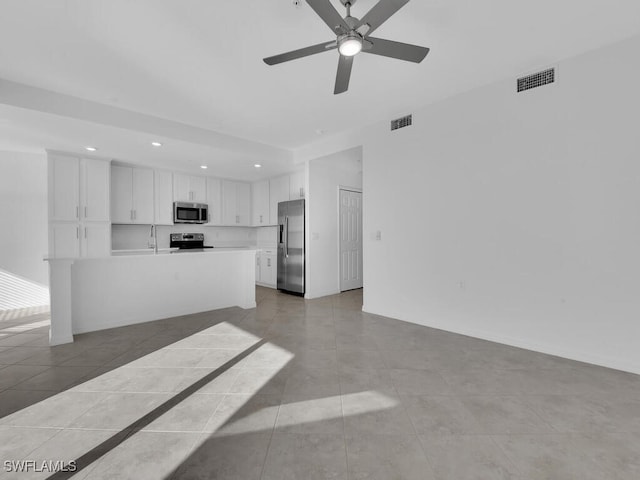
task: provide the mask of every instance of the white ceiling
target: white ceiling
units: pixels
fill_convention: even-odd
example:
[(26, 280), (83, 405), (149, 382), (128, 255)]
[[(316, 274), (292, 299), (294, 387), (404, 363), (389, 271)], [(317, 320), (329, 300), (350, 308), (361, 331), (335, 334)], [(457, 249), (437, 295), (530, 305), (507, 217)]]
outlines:
[[(0, 93), (0, 148), (77, 150), (88, 143), (99, 143), (101, 153), (125, 160), (177, 165), (182, 169), (198, 168), (198, 164), (206, 161), (223, 176), (252, 179), (290, 169), (291, 150), (318, 140), (318, 129), (327, 136), (358, 125), (389, 119), (478, 86), (517, 75), (640, 33), (640, 3), (636, 0), (412, 0), (376, 32), (376, 36), (432, 48), (424, 62), (418, 65), (363, 53), (355, 59), (349, 92), (335, 97), (332, 93), (338, 54), (333, 51), (270, 67), (261, 58), (332, 39), (332, 33), (304, 1), (298, 8), (289, 0), (0, 0), (0, 78), (52, 92), (122, 109), (120, 119), (131, 113), (132, 121), (117, 125), (99, 116), (84, 117), (84, 108), (72, 112), (64, 108), (64, 96), (41, 110), (37, 101), (26, 105), (24, 96)], [(358, 0), (351, 14), (361, 18), (377, 0)], [(148, 149), (148, 139), (162, 135), (163, 149)], [(266, 169), (255, 172), (252, 164), (259, 159)], [(340, 12), (344, 11), (337, 0), (331, 0)]]

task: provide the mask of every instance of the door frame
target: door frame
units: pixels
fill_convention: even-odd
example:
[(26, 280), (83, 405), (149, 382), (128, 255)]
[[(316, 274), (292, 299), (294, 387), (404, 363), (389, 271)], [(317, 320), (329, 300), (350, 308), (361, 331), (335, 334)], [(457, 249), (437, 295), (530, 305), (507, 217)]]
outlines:
[[(363, 188), (339, 185), (337, 189), (337, 263), (337, 267), (338, 287), (339, 293), (343, 293), (341, 282), (341, 255), (340, 251), (341, 241), (341, 210), (340, 191), (348, 191), (363, 194)], [(363, 261), (363, 273), (364, 271), (364, 258), (362, 250), (361, 254)], [(362, 202), (362, 207), (364, 211), (364, 202)], [(363, 288), (364, 286), (364, 275), (363, 277)], [(364, 194), (363, 199), (364, 201)], [(363, 244), (362, 249), (363, 251)]]

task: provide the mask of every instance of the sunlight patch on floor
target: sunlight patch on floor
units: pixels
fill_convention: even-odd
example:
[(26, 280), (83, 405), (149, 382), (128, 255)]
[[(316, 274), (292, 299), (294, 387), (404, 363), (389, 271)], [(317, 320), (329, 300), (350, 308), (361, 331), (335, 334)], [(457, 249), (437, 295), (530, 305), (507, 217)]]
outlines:
[[(148, 442), (167, 442), (166, 435), (175, 436), (176, 452), (162, 458), (162, 471), (169, 472), (179, 467), (193, 450), (206, 442), (213, 435), (231, 436), (267, 432), (275, 428), (286, 429), (313, 423), (340, 422), (343, 415), (342, 403), (346, 398), (355, 408), (350, 408), (350, 416), (397, 407), (397, 401), (375, 391), (366, 391), (344, 395), (330, 395), (281, 403), (279, 395), (258, 395), (296, 355), (272, 343), (266, 343), (214, 378), (198, 391), (185, 397), (163, 414), (158, 409), (203, 378), (244, 353), (262, 339), (227, 322), (221, 322), (109, 371), (74, 387), (14, 413), (0, 420), (0, 440), (11, 441), (11, 435), (21, 434), (23, 439), (33, 435), (32, 455), (28, 458), (81, 457), (147, 415), (159, 412), (154, 419), (136, 430), (126, 441), (109, 448), (104, 456), (99, 455), (86, 471), (99, 470), (114, 461), (126, 457), (133, 444), (136, 451), (144, 450)], [(220, 393), (207, 393), (207, 389), (229, 373), (232, 368), (246, 373), (242, 393), (227, 393), (234, 390), (229, 386)], [(22, 327), (37, 328), (46, 325), (46, 321), (38, 321)], [(69, 445), (69, 450), (60, 451), (61, 441)], [(41, 433), (51, 430), (51, 436), (44, 439)], [(269, 397), (278, 397), (272, 402), (264, 400)]]
[(50, 325), (50, 320), (48, 319), (46, 320), (38, 321), (25, 324), (17, 325), (1, 329), (0, 328), (0, 333), (4, 334), (25, 333), (35, 329), (37, 329), (42, 327), (46, 327)]

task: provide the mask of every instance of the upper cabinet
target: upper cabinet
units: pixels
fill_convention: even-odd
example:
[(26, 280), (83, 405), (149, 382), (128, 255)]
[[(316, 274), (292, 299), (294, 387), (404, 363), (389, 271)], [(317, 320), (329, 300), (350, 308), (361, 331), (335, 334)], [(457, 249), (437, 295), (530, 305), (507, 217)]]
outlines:
[(154, 207), (155, 212), (154, 215), (155, 223), (159, 225), (173, 225), (173, 173), (168, 171), (162, 171), (158, 170), (154, 172), (154, 193), (155, 203)]
[(109, 221), (109, 162), (91, 159), (81, 159), (74, 157), (51, 154), (49, 158), (49, 190), (50, 194), (49, 211), (49, 221)]
[(79, 221), (79, 206), (80, 192), (79, 186), (80, 178), (80, 159), (73, 157), (69, 157), (54, 155), (49, 155), (48, 159), (49, 197), (49, 221)]
[(49, 256), (53, 258), (73, 258), (81, 256), (92, 256), (97, 257), (110, 255), (110, 163), (105, 160), (89, 159), (50, 153), (48, 157), (48, 174), (49, 190), (48, 194), (49, 212)]
[(207, 190), (206, 177), (194, 176), (178, 173), (173, 173), (174, 183), (174, 187), (173, 191), (174, 195), (174, 201), (190, 202), (197, 203), (207, 203)]
[(111, 170), (112, 179), (111, 186), (111, 215), (113, 223), (124, 224), (154, 224), (154, 174), (153, 170), (141, 168), (116, 165), (112, 165)]
[(102, 222), (110, 220), (109, 197), (110, 185), (110, 166), (108, 162), (99, 160), (89, 159), (82, 159), (80, 162), (80, 203), (81, 209), (80, 216), (83, 221)]
[(254, 226), (263, 226), (271, 224), (270, 219), (270, 212), (269, 197), (270, 191), (269, 180), (262, 181), (253, 183), (251, 187), (252, 211), (252, 219), (251, 224)]
[(249, 226), (250, 204), (250, 185), (247, 183), (222, 180), (222, 225)]
[(278, 224), (278, 202), (289, 201), (289, 190), (290, 180), (288, 175), (280, 177), (274, 178), (269, 181), (269, 191), (270, 189), (269, 201), (270, 219), (272, 224)]
[(209, 216), (207, 225), (222, 225), (223, 221), (222, 216), (222, 181), (219, 179), (211, 177), (207, 177), (206, 181), (207, 189), (207, 194), (208, 216)]
[(301, 171), (291, 174), (289, 178), (290, 182), (289, 200), (305, 199), (305, 171)]

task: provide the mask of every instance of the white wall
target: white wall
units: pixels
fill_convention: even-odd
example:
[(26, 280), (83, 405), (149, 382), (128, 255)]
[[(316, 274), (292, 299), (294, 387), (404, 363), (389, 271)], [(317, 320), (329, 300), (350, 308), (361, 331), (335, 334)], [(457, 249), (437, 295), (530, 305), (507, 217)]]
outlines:
[(357, 147), (309, 161), (308, 166), (308, 200), (306, 208), (306, 246), (306, 298), (314, 298), (334, 294), (340, 292), (339, 253), (339, 186), (362, 188), (362, 149)]
[[(558, 63), (559, 83), (516, 95), (514, 77), (414, 112), (414, 126), (391, 133), (386, 122), (297, 151), (298, 160), (353, 144), (364, 144), (364, 309), (378, 314), (598, 364), (640, 373), (640, 248), (640, 137), (637, 130), (640, 107), (640, 63), (633, 61), (640, 49), (640, 36), (624, 42)], [(374, 231), (382, 231), (382, 241), (374, 241)]]
[(47, 164), (45, 155), (16, 152), (0, 151), (0, 310), (29, 307), (48, 303), (48, 274), (47, 265), (43, 260), (47, 252)]

